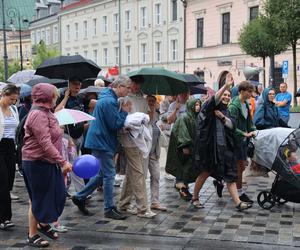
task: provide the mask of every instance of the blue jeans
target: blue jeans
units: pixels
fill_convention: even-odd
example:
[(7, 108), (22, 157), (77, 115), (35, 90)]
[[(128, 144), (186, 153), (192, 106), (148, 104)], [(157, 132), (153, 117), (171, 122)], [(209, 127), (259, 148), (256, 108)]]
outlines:
[(115, 174), (116, 176), (115, 166), (113, 160), (113, 153), (102, 151), (92, 150), (92, 155), (96, 157), (101, 163), (101, 167), (99, 172), (96, 176), (92, 177), (83, 189), (74, 196), (79, 200), (85, 200), (88, 195), (92, 194), (95, 189), (102, 185), (103, 185), (104, 201), (104, 208), (106, 212), (111, 209), (115, 206), (113, 199), (114, 188)]

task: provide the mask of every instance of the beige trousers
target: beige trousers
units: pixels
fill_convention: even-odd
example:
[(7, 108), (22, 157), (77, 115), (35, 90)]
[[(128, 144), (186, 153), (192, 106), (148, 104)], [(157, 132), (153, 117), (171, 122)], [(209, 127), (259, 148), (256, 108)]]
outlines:
[(146, 212), (148, 206), (147, 201), (147, 197), (145, 177), (144, 173), (143, 164), (143, 159), (142, 152), (136, 147), (131, 148), (125, 148), (125, 155), (127, 159), (127, 162), (125, 178), (123, 184), (119, 205), (119, 209), (123, 210), (127, 209), (130, 204), (132, 197), (134, 197), (137, 205), (137, 209), (138, 213), (142, 213)]

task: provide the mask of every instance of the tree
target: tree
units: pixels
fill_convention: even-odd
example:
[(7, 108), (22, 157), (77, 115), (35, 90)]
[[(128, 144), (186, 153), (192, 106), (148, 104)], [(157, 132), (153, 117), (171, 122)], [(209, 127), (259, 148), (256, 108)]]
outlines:
[[(272, 21), (274, 28), (273, 32), (278, 36), (286, 40), (287, 44), (291, 46), (293, 54), (293, 70), (294, 92), (294, 97), (296, 96), (297, 90), (297, 86), (296, 55), (296, 50), (297, 42), (300, 38), (300, 0), (284, 0), (286, 1), (278, 0), (266, 0), (265, 7), (266, 16)], [(296, 107), (297, 102), (296, 98), (292, 98), (294, 99), (294, 104)]]
[[(272, 32), (272, 26), (271, 28), (272, 23), (265, 17), (261, 16), (253, 20), (243, 27), (238, 38), (240, 46), (245, 53), (254, 57), (261, 57), (263, 61), (263, 66), (265, 69), (265, 59), (268, 57), (273, 56), (282, 52), (286, 50), (287, 46), (285, 41), (281, 39)], [(263, 82), (264, 86), (266, 85), (265, 72), (263, 74)]]
[(60, 53), (57, 49), (53, 48), (47, 47), (43, 41), (42, 40), (36, 48), (37, 53), (33, 60), (33, 62), (32, 64), (34, 69), (36, 69), (40, 64), (44, 62), (44, 60), (48, 59), (49, 58), (56, 57), (60, 55)]
[[(8, 77), (9, 77), (13, 74), (20, 70), (20, 62), (17, 60), (13, 60), (8, 63)], [(0, 62), (0, 81), (4, 82), (5, 81), (4, 70), (4, 63), (2, 59)]]

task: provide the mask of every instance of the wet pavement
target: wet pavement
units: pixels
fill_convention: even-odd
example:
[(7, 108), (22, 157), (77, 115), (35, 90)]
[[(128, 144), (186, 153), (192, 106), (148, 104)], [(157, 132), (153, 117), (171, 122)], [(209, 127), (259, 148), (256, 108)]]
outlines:
[[(168, 207), (168, 212), (161, 212), (153, 219), (146, 219), (131, 215), (124, 221), (117, 221), (105, 218), (103, 212), (103, 196), (101, 192), (95, 191), (87, 206), (91, 212), (92, 216), (83, 216), (69, 199), (61, 219), (62, 224), (69, 228), (69, 232), (59, 235), (58, 241), (51, 241), (50, 249), (178, 249), (230, 249), (234, 248), (245, 249), (288, 249), (300, 246), (300, 205), (289, 202), (283, 205), (273, 207), (270, 211), (261, 209), (256, 201), (253, 207), (245, 212), (237, 212), (226, 188), (222, 198), (218, 198), (212, 183), (212, 179), (208, 180), (201, 192), (200, 196), (201, 202), (205, 205), (204, 209), (196, 210), (191, 207), (190, 203), (182, 200), (173, 186), (173, 182), (165, 179), (162, 172), (161, 181), (161, 202)], [(9, 231), (0, 231), (0, 249), (28, 249), (25, 242), (27, 231), (27, 220), (28, 198), (22, 177), (17, 176), (14, 193), (19, 196), (21, 200), (13, 202), (13, 222), (17, 225)], [(274, 177), (271, 173), (269, 178), (259, 177), (246, 177), (248, 187), (247, 194), (255, 199), (260, 191), (270, 189)], [(117, 187), (115, 199), (117, 202), (121, 188)], [(149, 179), (147, 185), (149, 186)]]

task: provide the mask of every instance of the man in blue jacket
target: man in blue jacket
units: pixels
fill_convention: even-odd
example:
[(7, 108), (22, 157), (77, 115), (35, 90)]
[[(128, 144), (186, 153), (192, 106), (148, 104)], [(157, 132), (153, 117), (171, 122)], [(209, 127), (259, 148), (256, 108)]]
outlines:
[(85, 147), (91, 149), (93, 154), (101, 163), (101, 169), (99, 173), (90, 180), (82, 190), (72, 197), (73, 203), (78, 206), (79, 210), (85, 215), (89, 215), (89, 212), (85, 206), (85, 198), (89, 195), (99, 186), (103, 183), (104, 191), (104, 199), (105, 217), (120, 220), (127, 218), (117, 210), (114, 204), (113, 198), (115, 174), (115, 165), (113, 161), (113, 157), (115, 153), (117, 145), (117, 131), (123, 127), (129, 108), (128, 106), (123, 106), (119, 110), (118, 98), (126, 96), (130, 90), (131, 80), (126, 77), (122, 76), (113, 82), (113, 88), (105, 88), (101, 93), (98, 100), (93, 114), (96, 119), (91, 122), (86, 138)]

